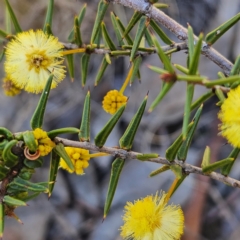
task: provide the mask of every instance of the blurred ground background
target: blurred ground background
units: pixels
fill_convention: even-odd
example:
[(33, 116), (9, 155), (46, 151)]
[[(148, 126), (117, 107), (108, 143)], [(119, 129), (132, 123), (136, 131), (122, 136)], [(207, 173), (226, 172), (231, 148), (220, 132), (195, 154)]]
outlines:
[[(64, 171), (60, 170), (52, 197), (48, 202), (47, 196), (42, 195), (35, 200), (30, 202), (28, 207), (18, 209), (17, 213), (25, 225), (20, 225), (12, 219), (6, 219), (5, 235), (4, 240), (83, 240), (116, 240), (120, 239), (118, 230), (122, 223), (121, 217), (125, 203), (149, 194), (153, 194), (160, 189), (167, 190), (175, 177), (171, 172), (167, 172), (153, 178), (148, 177), (149, 173), (160, 166), (153, 163), (143, 163), (135, 160), (129, 161), (125, 164), (109, 215), (102, 224), (103, 209), (110, 173), (112, 158), (106, 157), (92, 160), (84, 176), (71, 175)], [(235, 240), (239, 239), (240, 204), (240, 191), (204, 177), (195, 175), (190, 175), (176, 192), (170, 201), (183, 207), (186, 219), (184, 240)], [(108, 89), (120, 89), (128, 71), (129, 61), (127, 57), (115, 59), (107, 70), (101, 83), (95, 89), (93, 85), (95, 76), (102, 57), (97, 55), (91, 58), (86, 88), (82, 89), (80, 81), (80, 54), (76, 58), (76, 71), (73, 83), (68, 76), (51, 94), (45, 118), (44, 129), (49, 130), (55, 128), (71, 126), (79, 127), (81, 118), (83, 101), (89, 85), (91, 91), (92, 101), (91, 124), (92, 140), (110, 117), (101, 109), (101, 102)], [(181, 129), (185, 95), (185, 83), (178, 83), (170, 92), (160, 105), (150, 114), (145, 113), (135, 139), (133, 150), (141, 152), (156, 152), (163, 156), (166, 149), (179, 134)], [(239, 12), (240, 5), (238, 0), (225, 1), (221, 0), (186, 1), (176, 0), (168, 0), (170, 7), (166, 12), (186, 27), (189, 22), (197, 35), (201, 31), (206, 33)], [(232, 148), (218, 135), (217, 126), (219, 122), (217, 118), (218, 107), (214, 106), (218, 100), (213, 98), (205, 104), (203, 113), (189, 153), (187, 161), (192, 164), (199, 166), (206, 144), (212, 148), (212, 162), (227, 157)], [(132, 87), (127, 89), (125, 93), (130, 97), (128, 106), (118, 126), (111, 135), (106, 145), (115, 146), (146, 93), (149, 91), (148, 108), (159, 91), (161, 84), (158, 76), (147, 69), (146, 64), (162, 66), (157, 56), (149, 56), (144, 59), (141, 70), (141, 84), (135, 81)], [(38, 95), (23, 93), (14, 98), (7, 97), (0, 91), (0, 125), (8, 128), (15, 132), (30, 129), (29, 120), (39, 99)], [(24, 30), (42, 28), (46, 11), (47, 0), (36, 1), (26, 0), (9, 0)], [(73, 23), (73, 19), (83, 5), (84, 1), (74, 1), (56, 0), (53, 21), (53, 33), (59, 37), (60, 41), (65, 42)], [(239, 36), (240, 25), (237, 24), (213, 46), (233, 62), (240, 51)], [(81, 29), (84, 42), (88, 44), (98, 1), (89, 1), (85, 18)], [(131, 16), (133, 11), (117, 5), (111, 5), (105, 19), (109, 32), (113, 34), (110, 18), (110, 11), (114, 11), (126, 25)], [(207, 59), (202, 56), (200, 73), (214, 79), (220, 69)], [(33, 181), (46, 181), (48, 174), (48, 158), (45, 164), (33, 177)], [(186, 59), (185, 52), (173, 54), (172, 62), (185, 65)], [(0, 1), (0, 28), (4, 30), (4, 1)], [(230, 176), (239, 179), (240, 175), (238, 160)], [(205, 92), (204, 88), (196, 87), (195, 98)], [(3, 63), (0, 63), (0, 78), (4, 77), (3, 68)], [(68, 135), (69, 139), (77, 139)], [(179, 41), (170, 35), (177, 42)]]

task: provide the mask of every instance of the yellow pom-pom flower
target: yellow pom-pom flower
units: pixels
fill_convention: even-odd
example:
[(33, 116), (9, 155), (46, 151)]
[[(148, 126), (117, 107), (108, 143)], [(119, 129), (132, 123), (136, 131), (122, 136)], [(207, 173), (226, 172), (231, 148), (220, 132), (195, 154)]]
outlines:
[(57, 38), (51, 35), (47, 35), (41, 30), (34, 31), (30, 29), (30, 31), (18, 33), (15, 38), (8, 43), (6, 47), (6, 54), (5, 71), (14, 84), (17, 87), (26, 91), (34, 93), (38, 93), (42, 91), (48, 79), (50, 74), (53, 73), (54, 77), (51, 88), (55, 88), (59, 82), (63, 80), (65, 76), (65, 70), (63, 64), (63, 52), (62, 54), (63, 45), (59, 42)]
[(102, 103), (103, 108), (107, 113), (114, 114), (121, 106), (127, 102), (127, 97), (123, 95), (123, 94), (116, 90), (110, 90), (105, 96)]
[(79, 148), (69, 147), (65, 147), (65, 149), (71, 160), (74, 166), (74, 171), (71, 170), (66, 163), (61, 157), (60, 162), (60, 167), (66, 170), (71, 173), (75, 172), (76, 174), (80, 175), (84, 174), (84, 169), (88, 167), (90, 158), (89, 150), (87, 150)]
[(39, 150), (41, 156), (44, 156), (50, 153), (55, 146), (55, 143), (48, 137), (47, 132), (46, 132), (39, 128), (36, 128), (33, 132), (35, 140), (38, 146), (38, 150)]
[(238, 87), (229, 91), (227, 99), (225, 100), (221, 106), (221, 109), (218, 115), (218, 116), (222, 123), (220, 126), (220, 128), (222, 136), (226, 138), (230, 144), (231, 144), (235, 147), (240, 147), (240, 86), (238, 86)]
[(121, 228), (121, 235), (124, 239), (141, 240), (179, 240), (183, 233), (184, 223), (184, 217), (183, 212), (179, 206), (173, 205), (167, 205), (166, 200), (166, 195), (164, 192), (159, 195), (158, 193), (154, 196), (151, 195), (139, 200), (135, 201), (134, 203), (128, 202), (125, 208), (125, 213), (123, 217), (124, 224)]
[(3, 80), (3, 84), (2, 85), (4, 92), (6, 96), (14, 96), (18, 95), (21, 91), (21, 89), (15, 86), (15, 85), (11, 80), (9, 77), (5, 77)]

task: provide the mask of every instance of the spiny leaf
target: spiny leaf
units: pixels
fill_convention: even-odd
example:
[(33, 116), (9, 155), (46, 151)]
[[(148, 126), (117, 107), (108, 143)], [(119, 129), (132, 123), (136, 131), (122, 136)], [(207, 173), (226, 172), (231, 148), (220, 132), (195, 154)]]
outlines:
[(109, 47), (111, 51), (113, 51), (117, 50), (117, 49), (112, 40), (107, 31), (106, 26), (103, 21), (101, 24), (102, 29), (102, 33), (105, 41), (108, 46)]
[(54, 75), (52, 74), (51, 73), (44, 88), (37, 106), (30, 121), (31, 127), (33, 130), (37, 128), (41, 128), (42, 127), (45, 110), (48, 98), (50, 91), (53, 78)]
[(238, 157), (240, 150), (240, 148), (234, 148), (230, 154), (229, 154), (228, 158), (232, 158), (235, 160), (230, 163), (231, 164), (225, 165), (225, 166), (221, 168), (221, 172), (224, 176), (228, 176), (236, 159)]
[(124, 165), (124, 160), (120, 158), (116, 158), (113, 162), (111, 172), (110, 180), (108, 189), (107, 196), (105, 203), (104, 210), (104, 214), (103, 218), (105, 219), (110, 209), (111, 205), (116, 189), (119, 179), (120, 175)]
[(54, 0), (49, 0), (48, 5), (47, 12), (44, 25), (43, 30), (45, 33), (47, 29), (47, 26), (48, 24), (51, 29), (52, 22), (53, 12), (54, 4)]
[(54, 151), (52, 151), (51, 153), (50, 168), (49, 175), (49, 179), (48, 183), (49, 181), (48, 187), (49, 191), (48, 196), (50, 198), (56, 181), (58, 170), (60, 160), (60, 156)]
[(132, 62), (134, 58), (140, 44), (142, 38), (149, 23), (149, 19), (145, 16), (142, 16), (140, 19), (136, 34), (133, 45), (131, 52), (130, 58), (130, 62)]
[(11, 18), (15, 29), (16, 33), (22, 32), (22, 30), (15, 15), (11, 6), (12, 5), (10, 5), (8, 0), (5, 0), (5, 3)]
[[(78, 16), (78, 27), (80, 28), (82, 22), (84, 18), (86, 11), (87, 4), (85, 3), (80, 11), (79, 15)], [(75, 32), (74, 27), (75, 29), (75, 23), (74, 26), (71, 31), (68, 37), (68, 41), (73, 43), (75, 38)]]
[(129, 150), (132, 148), (133, 141), (137, 130), (144, 112), (146, 105), (148, 96), (146, 96), (140, 106), (137, 112), (132, 119), (120, 140), (119, 139), (120, 148), (124, 149)]
[(98, 5), (97, 15), (95, 20), (93, 28), (91, 37), (91, 41), (90, 41), (92, 45), (94, 43), (96, 39), (100, 28), (101, 28), (100, 26), (105, 14), (107, 9), (109, 5), (109, 3), (107, 1), (103, 0), (101, 0)]
[(203, 158), (201, 165), (202, 168), (209, 166), (210, 164), (211, 150), (209, 146), (206, 146), (204, 153)]
[(119, 46), (121, 46), (125, 43), (124, 42), (121, 35), (120, 27), (118, 25), (115, 14), (112, 12), (111, 13), (111, 19), (114, 30), (118, 41)]
[(193, 125), (189, 131), (188, 132), (188, 127), (187, 130), (186, 138), (183, 142), (177, 154), (179, 160), (185, 161), (187, 156), (188, 150), (192, 141), (193, 137), (194, 134), (198, 124), (201, 114), (203, 106), (202, 104), (197, 111), (193, 119), (194, 124)]
[(161, 38), (163, 42), (169, 45), (173, 44), (174, 42), (166, 35), (155, 21), (151, 19), (150, 24), (151, 26), (159, 37)]
[(205, 40), (209, 45), (211, 45), (213, 44), (227, 31), (236, 23), (239, 21), (240, 17), (240, 13), (239, 13), (233, 17), (212, 31), (207, 34)]
[(108, 137), (112, 131), (118, 121), (123, 113), (126, 107), (126, 104), (123, 104), (110, 119), (103, 128), (96, 136), (94, 142), (95, 140), (95, 145), (99, 147), (102, 147), (105, 143)]
[(106, 59), (106, 57), (104, 57), (99, 68), (95, 79), (95, 84), (93, 85), (97, 86), (100, 81), (101, 80), (106, 69), (109, 64)]
[(228, 158), (221, 160), (211, 164), (202, 168), (203, 173), (210, 173), (215, 170), (219, 168), (221, 168), (232, 163), (234, 160), (234, 158)]
[(121, 38), (125, 38), (125, 37), (131, 30), (136, 24), (138, 22), (142, 15), (143, 14), (137, 11), (135, 11), (126, 28), (123, 34), (123, 37)]
[(88, 67), (90, 60), (90, 54), (86, 53), (82, 55), (81, 62), (81, 75), (82, 87), (84, 87), (86, 83), (87, 75), (88, 71)]
[(162, 167), (158, 168), (158, 169), (151, 172), (149, 176), (152, 177), (153, 177), (161, 173), (169, 170), (170, 168), (170, 166), (168, 165), (163, 165)]
[(82, 119), (80, 127), (80, 131), (78, 135), (80, 141), (85, 141), (89, 142), (90, 140), (90, 92), (89, 90), (85, 98), (84, 106), (82, 115)]
[(75, 170), (74, 166), (70, 158), (65, 149), (63, 144), (62, 143), (58, 143), (54, 149), (53, 150), (54, 152), (55, 150), (57, 154), (65, 161), (69, 168), (73, 171)]

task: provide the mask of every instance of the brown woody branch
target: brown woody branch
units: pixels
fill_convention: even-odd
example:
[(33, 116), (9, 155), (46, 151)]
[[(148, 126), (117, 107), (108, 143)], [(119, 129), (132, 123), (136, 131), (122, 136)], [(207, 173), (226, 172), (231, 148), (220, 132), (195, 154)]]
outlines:
[[(168, 16), (163, 12), (155, 7), (147, 1), (145, 0), (109, 0), (110, 2), (119, 4), (138, 11), (153, 19), (157, 22), (159, 23), (172, 32), (178, 39), (187, 41), (187, 29)], [(204, 55), (212, 61), (222, 69), (226, 76), (228, 76), (230, 72), (233, 65), (231, 62), (213, 48), (210, 46), (208, 46), (204, 41), (202, 49), (202, 54)], [(195, 40), (199, 39), (195, 35)]]
[[(170, 162), (165, 158), (159, 156), (159, 157), (146, 160), (146, 161), (158, 163), (168, 165), (177, 165), (181, 167), (186, 174), (194, 173), (206, 176), (224, 183), (233, 187), (236, 187), (240, 188), (240, 181), (237, 180), (232, 178), (215, 172), (207, 173), (203, 173), (202, 169), (199, 167), (194, 166), (190, 164), (188, 164), (182, 161), (176, 160)], [(119, 157), (125, 159), (137, 159), (137, 155), (142, 155), (142, 153), (124, 150), (117, 147), (109, 147), (103, 146), (105, 147), (100, 148), (93, 144), (88, 142), (79, 142), (57, 137), (56, 139), (55, 137), (55, 144), (60, 143), (60, 142), (64, 144), (64, 146), (69, 146), (73, 147), (86, 149), (91, 151), (108, 153), (109, 154), (115, 157)]]

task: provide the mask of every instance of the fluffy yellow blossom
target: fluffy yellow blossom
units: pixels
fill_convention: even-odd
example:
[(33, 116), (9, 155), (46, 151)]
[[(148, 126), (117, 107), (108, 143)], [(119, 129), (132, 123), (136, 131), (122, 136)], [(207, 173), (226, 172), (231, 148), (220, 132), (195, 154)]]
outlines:
[(33, 93), (38, 93), (42, 91), (48, 79), (50, 74), (53, 73), (54, 77), (53, 82), (51, 88), (55, 88), (59, 82), (63, 80), (65, 76), (65, 70), (63, 64), (62, 51), (63, 45), (59, 42), (57, 38), (51, 35), (47, 35), (41, 30), (34, 31), (30, 29), (30, 31), (18, 33), (15, 38), (8, 43), (6, 47), (6, 54), (5, 71), (6, 73), (17, 87)]
[(155, 196), (151, 195), (139, 200), (135, 201), (134, 203), (128, 202), (125, 208), (125, 213), (123, 217), (124, 224), (121, 228), (121, 235), (124, 239), (139, 240), (179, 240), (183, 233), (184, 223), (184, 217), (183, 212), (179, 206), (173, 205), (167, 205), (166, 198), (167, 195), (164, 192), (159, 195), (157, 192)]
[(9, 77), (5, 77), (3, 80), (3, 84), (2, 85), (4, 92), (6, 96), (14, 96), (18, 95), (21, 91), (21, 89), (15, 86), (15, 85), (11, 80)]
[(60, 163), (60, 167), (66, 170), (71, 173), (75, 172), (76, 174), (80, 174), (80, 175), (84, 174), (84, 169), (88, 167), (89, 165), (90, 156), (89, 151), (84, 149), (78, 148), (69, 147), (65, 147), (65, 149), (71, 160), (74, 166), (74, 171), (71, 170), (63, 159), (61, 157)]
[(33, 132), (36, 142), (38, 146), (38, 150), (39, 150), (41, 156), (44, 156), (48, 154), (52, 151), (53, 147), (55, 147), (55, 143), (49, 138), (46, 132), (39, 128), (36, 128)]
[(236, 147), (240, 148), (240, 86), (236, 87), (238, 88), (233, 89), (228, 93), (228, 97), (223, 103), (221, 106), (221, 109), (218, 115), (218, 116), (222, 123), (220, 126), (220, 128), (222, 136), (226, 138), (230, 144), (231, 144), (235, 147)]
[(123, 95), (123, 94), (116, 90), (110, 90), (105, 96), (102, 103), (103, 108), (107, 113), (114, 114), (123, 104), (127, 102), (127, 97)]

